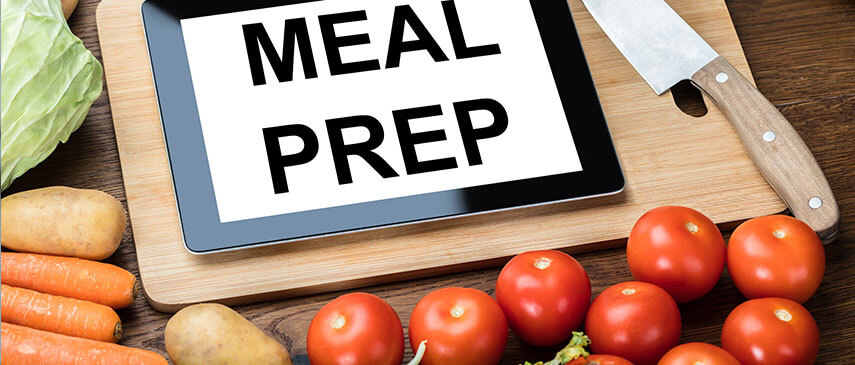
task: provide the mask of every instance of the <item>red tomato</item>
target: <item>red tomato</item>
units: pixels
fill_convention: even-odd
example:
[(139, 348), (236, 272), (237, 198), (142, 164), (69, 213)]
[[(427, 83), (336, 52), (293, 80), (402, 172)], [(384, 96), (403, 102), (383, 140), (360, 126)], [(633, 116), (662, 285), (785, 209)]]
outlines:
[(743, 365), (766, 364), (785, 365), (812, 364), (817, 356), (819, 344), (819, 330), (811, 314), (799, 304), (791, 300), (783, 298), (761, 298), (747, 301), (736, 307), (728, 316), (722, 328), (722, 347), (739, 360)]
[(520, 254), (508, 262), (499, 275), (496, 286), (496, 298), (505, 314), (512, 329), (524, 342), (537, 346), (552, 346), (563, 342), (571, 336), (573, 331), (581, 325), (591, 299), (591, 286), (590, 281), (583, 267), (571, 256), (559, 251), (534, 251)]
[(627, 245), (627, 261), (633, 276), (636, 280), (655, 284), (666, 290), (678, 303), (690, 302), (701, 297), (710, 291), (718, 281), (724, 269), (726, 249), (724, 240), (719, 230), (711, 220), (702, 214), (690, 208), (675, 206), (664, 206), (649, 211), (640, 218), (631, 231)]
[(607, 288), (592, 302), (586, 318), (585, 331), (591, 341), (591, 352), (616, 355), (624, 358), (638, 365), (655, 364), (658, 359), (679, 342), (681, 328), (681, 316), (676, 303), (667, 292), (655, 285), (642, 282), (625, 282)]
[(708, 365), (740, 365), (740, 362), (732, 355), (720, 347), (704, 343), (689, 343), (678, 346), (672, 349), (661, 358), (658, 365), (693, 365), (697, 364)]
[(579, 358), (569, 363), (569, 365), (633, 365), (632, 363), (618, 356), (610, 355), (595, 354), (588, 357), (587, 359), (583, 358)]
[(307, 346), (309, 360), (312, 365), (341, 364), (354, 365), (387, 364), (401, 365), (404, 353), (404, 341), (403, 330), (399, 317), (390, 305), (374, 295), (363, 293), (345, 294), (325, 305), (315, 316), (309, 326)]
[(425, 365), (486, 364), (497, 364), (502, 357), (508, 337), (508, 326), (506, 318), (496, 301), (484, 292), (468, 288), (443, 288), (426, 295), (416, 306), (409, 321), (409, 335), (411, 347), (415, 350), (423, 340), (427, 340), (427, 348), (421, 364)]
[(752, 219), (739, 226), (732, 234), (727, 249), (727, 260), (728, 270), (734, 283), (743, 295), (750, 299), (768, 297), (781, 297), (804, 303), (815, 293), (821, 282), (825, 271), (825, 253), (823, 245), (817, 235), (807, 224), (789, 216), (777, 215)]

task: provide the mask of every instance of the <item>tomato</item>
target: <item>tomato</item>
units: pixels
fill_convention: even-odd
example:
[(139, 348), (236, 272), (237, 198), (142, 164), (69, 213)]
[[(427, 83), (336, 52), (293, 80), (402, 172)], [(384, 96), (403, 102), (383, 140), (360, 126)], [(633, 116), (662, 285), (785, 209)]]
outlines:
[(316, 365), (337, 364), (358, 365), (381, 364), (390, 364), (401, 365), (404, 353), (404, 339), (402, 325), (398, 316), (391, 306), (381, 299), (373, 295), (364, 293), (345, 294), (325, 305), (315, 316), (309, 326), (307, 342), (308, 357), (311, 364)]
[(637, 280), (655, 284), (666, 290), (679, 303), (685, 303), (698, 299), (710, 291), (718, 281), (724, 269), (726, 250), (724, 240), (718, 228), (709, 218), (690, 208), (675, 206), (664, 206), (649, 211), (637, 221), (630, 234), (627, 245), (627, 261), (633, 277)]
[(697, 364), (710, 365), (740, 365), (740, 362), (732, 355), (723, 349), (719, 347), (705, 343), (700, 343), (697, 342), (680, 345), (672, 349), (661, 358), (658, 365), (693, 365)]
[(630, 362), (620, 357), (612, 355), (593, 354), (586, 359), (584, 358), (579, 358), (569, 363), (568, 365), (634, 365)]
[(590, 281), (583, 267), (571, 256), (559, 251), (534, 251), (520, 254), (508, 262), (499, 275), (496, 286), (496, 299), (507, 317), (511, 328), (524, 342), (537, 346), (552, 346), (566, 341), (582, 323), (591, 298), (591, 286)]
[(661, 288), (653, 284), (642, 282), (624, 282), (607, 288), (592, 302), (586, 318), (585, 331), (591, 341), (591, 352), (621, 356), (637, 365), (655, 364), (658, 359), (679, 342), (681, 328), (681, 317), (677, 305), (671, 296)]
[(781, 297), (804, 303), (815, 293), (821, 282), (825, 271), (825, 253), (824, 248), (817, 234), (806, 224), (790, 216), (777, 215), (752, 219), (739, 226), (732, 234), (727, 249), (727, 260), (728, 270), (734, 283), (743, 295), (750, 299), (769, 297)]
[(409, 324), (409, 335), (411, 347), (415, 350), (423, 340), (427, 340), (427, 349), (421, 364), (425, 365), (486, 364), (497, 364), (502, 357), (508, 337), (508, 326), (506, 318), (497, 302), (484, 292), (468, 288), (444, 288), (432, 292), (419, 301), (412, 313)]
[(736, 307), (728, 316), (722, 328), (722, 347), (739, 360), (743, 365), (766, 364), (785, 365), (812, 364), (817, 356), (819, 345), (819, 330), (811, 314), (801, 305), (791, 300), (783, 298), (763, 298), (750, 300)]

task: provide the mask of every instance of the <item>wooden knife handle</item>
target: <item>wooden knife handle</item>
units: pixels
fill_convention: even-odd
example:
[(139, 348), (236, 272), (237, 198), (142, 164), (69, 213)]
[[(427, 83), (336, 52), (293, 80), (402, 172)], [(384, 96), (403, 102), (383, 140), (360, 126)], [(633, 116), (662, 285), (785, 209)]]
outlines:
[(761, 93), (758, 89), (741, 74), (725, 59), (719, 56), (691, 77), (692, 82), (712, 99), (732, 123), (751, 157), (761, 173), (789, 207), (795, 217), (807, 223), (827, 243), (834, 239), (839, 229), (839, 213), (838, 206), (825, 176), (809, 149), (789, 122)]

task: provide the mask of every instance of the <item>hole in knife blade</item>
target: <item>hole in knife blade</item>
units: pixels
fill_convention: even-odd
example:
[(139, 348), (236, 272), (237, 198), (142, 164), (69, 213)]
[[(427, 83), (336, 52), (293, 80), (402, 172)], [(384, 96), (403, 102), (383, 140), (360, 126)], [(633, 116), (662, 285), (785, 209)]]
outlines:
[(692, 85), (691, 81), (687, 80), (683, 80), (672, 87), (670, 90), (675, 103), (680, 110), (686, 114), (695, 117), (701, 117), (707, 114), (708, 110), (701, 93), (701, 91)]

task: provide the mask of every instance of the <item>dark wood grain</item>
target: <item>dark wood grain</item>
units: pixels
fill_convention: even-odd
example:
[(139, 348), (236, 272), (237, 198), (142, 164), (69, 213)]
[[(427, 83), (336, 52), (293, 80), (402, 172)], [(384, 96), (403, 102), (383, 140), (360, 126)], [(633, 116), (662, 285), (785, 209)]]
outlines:
[[(842, 215), (840, 238), (827, 247), (827, 272), (819, 291), (806, 305), (816, 319), (821, 331), (821, 347), (817, 364), (855, 364), (855, 301), (851, 294), (855, 289), (853, 254), (855, 250), (855, 3), (851, 0), (732, 0), (728, 5), (759, 88), (779, 108), (803, 137), (824, 170), (838, 200)], [(125, 196), (106, 90), (95, 104), (82, 127), (46, 161), (15, 182), (4, 194), (51, 185), (65, 185), (103, 190), (123, 200)], [(282, 343), (295, 357), (305, 353), (305, 337), (309, 322), (316, 311), (341, 292), (322, 295), (262, 303), (234, 308)], [(360, 289), (381, 296), (396, 309), (406, 327), (410, 312), (421, 297), (438, 288), (450, 286), (474, 287), (492, 294), (499, 268), (490, 269)], [(744, 300), (726, 274), (714, 290), (700, 301), (681, 306), (684, 322), (683, 341), (702, 341), (718, 344), (721, 325), (729, 311)], [(141, 295), (133, 306), (120, 312), (125, 328), (123, 344), (165, 353), (163, 330), (169, 317), (150, 308)], [(589, 272), (595, 295), (611, 284), (631, 279), (622, 248), (575, 256)], [(95, 21), (95, 9), (99, 0), (83, 0), (69, 21), (72, 29), (96, 55), (100, 57)], [(508, 344), (504, 364), (551, 358), (555, 350), (529, 347), (512, 336)], [(118, 252), (108, 261), (137, 273), (132, 237), (129, 229)]]

